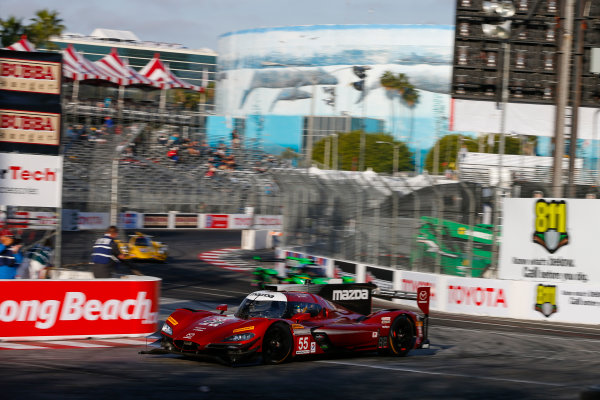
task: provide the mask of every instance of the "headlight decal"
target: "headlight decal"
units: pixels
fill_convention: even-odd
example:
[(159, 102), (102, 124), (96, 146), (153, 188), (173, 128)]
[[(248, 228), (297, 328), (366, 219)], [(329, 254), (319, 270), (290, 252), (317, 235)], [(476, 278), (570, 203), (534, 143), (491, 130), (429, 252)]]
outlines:
[(241, 333), (235, 334), (224, 339), (224, 341), (229, 342), (237, 342), (246, 341), (251, 339), (255, 336), (254, 333), (249, 332), (247, 333)]
[(161, 327), (161, 331), (169, 335), (172, 335), (173, 333), (171, 326), (170, 326), (166, 323), (164, 323), (162, 329)]

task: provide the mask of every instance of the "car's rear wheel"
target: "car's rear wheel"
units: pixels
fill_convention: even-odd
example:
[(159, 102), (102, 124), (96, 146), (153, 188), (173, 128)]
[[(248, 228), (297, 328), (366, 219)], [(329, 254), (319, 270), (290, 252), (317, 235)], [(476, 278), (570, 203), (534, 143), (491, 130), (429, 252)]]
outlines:
[(269, 328), (266, 333), (263, 340), (262, 350), (263, 360), (265, 364), (279, 364), (284, 362), (291, 356), (293, 345), (293, 338), (289, 327), (282, 323), (276, 323)]
[(388, 338), (389, 350), (391, 355), (403, 357), (407, 355), (412, 348), (413, 350), (416, 339), (414, 327), (411, 319), (406, 315), (401, 315), (396, 318), (392, 324)]

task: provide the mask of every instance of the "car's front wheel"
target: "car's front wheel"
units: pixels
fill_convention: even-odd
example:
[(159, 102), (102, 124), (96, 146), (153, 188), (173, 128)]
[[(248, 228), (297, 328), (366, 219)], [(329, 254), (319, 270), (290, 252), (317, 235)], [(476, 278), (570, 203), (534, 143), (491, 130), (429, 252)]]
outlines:
[(403, 357), (407, 355), (412, 348), (413, 350), (416, 339), (414, 327), (411, 319), (406, 315), (401, 315), (396, 318), (392, 324), (388, 338), (389, 350), (391, 355)]
[(265, 364), (279, 364), (284, 362), (291, 356), (293, 345), (293, 337), (289, 327), (282, 323), (276, 323), (269, 328), (266, 333), (263, 340), (262, 350), (263, 360)]

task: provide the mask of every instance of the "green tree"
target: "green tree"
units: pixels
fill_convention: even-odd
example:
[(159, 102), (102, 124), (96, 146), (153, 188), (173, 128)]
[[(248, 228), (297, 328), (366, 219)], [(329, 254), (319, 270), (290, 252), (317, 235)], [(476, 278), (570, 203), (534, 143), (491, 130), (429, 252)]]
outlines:
[[(379, 141), (388, 142), (398, 145), (398, 171), (407, 171), (412, 169), (411, 159), (412, 155), (405, 143), (399, 142), (394, 140), (393, 136), (383, 133), (373, 133), (365, 135), (365, 167), (370, 168), (379, 173), (393, 173), (393, 158), (394, 146), (387, 144), (375, 143)], [(358, 164), (360, 148), (360, 141), (361, 131), (353, 131), (349, 133), (338, 133), (338, 157), (339, 169), (344, 170), (358, 170)], [(327, 141), (333, 140), (332, 136), (320, 140), (313, 145), (313, 160), (324, 165), (325, 157), (325, 149), (328, 147), (331, 152), (335, 147), (332, 145), (326, 146)], [(329, 161), (333, 160), (333, 154), (330, 154)]]
[[(456, 170), (456, 160), (461, 144), (470, 152), (479, 152), (479, 145), (476, 140), (457, 134), (451, 134), (443, 137), (438, 140), (439, 150), (439, 168), (438, 172), (442, 172), (447, 169)], [(521, 142), (519, 138), (509, 136), (505, 136), (505, 154), (520, 154), (521, 148)], [(433, 174), (434, 156), (435, 144), (426, 156), (424, 168)], [(486, 138), (484, 145), (483, 152), (489, 153), (498, 154), (498, 150), (500, 135), (496, 134), (493, 146), (488, 146)]]
[(0, 29), (2, 47), (7, 47), (20, 40), (21, 36), (28, 33), (26, 26), (23, 24), (23, 20), (18, 18), (11, 16), (5, 20), (0, 19)]
[(57, 11), (52, 11), (45, 9), (36, 12), (35, 17), (31, 19), (31, 24), (27, 27), (29, 40), (37, 47), (40, 47), (50, 49), (55, 49), (59, 47), (48, 39), (53, 36), (59, 36), (67, 28), (62, 24), (63, 20), (59, 18)]

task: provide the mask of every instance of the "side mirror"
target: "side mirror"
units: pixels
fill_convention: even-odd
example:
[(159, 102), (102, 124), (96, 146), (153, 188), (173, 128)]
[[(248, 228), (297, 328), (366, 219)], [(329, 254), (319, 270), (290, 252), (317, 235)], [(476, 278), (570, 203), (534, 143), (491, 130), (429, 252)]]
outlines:
[(294, 315), (293, 319), (297, 322), (308, 320), (311, 318), (311, 314), (309, 313), (299, 313), (295, 315)]
[(228, 308), (227, 304), (222, 304), (220, 306), (219, 304), (216, 308), (219, 312), (220, 310), (222, 315), (226, 310), (227, 312)]

